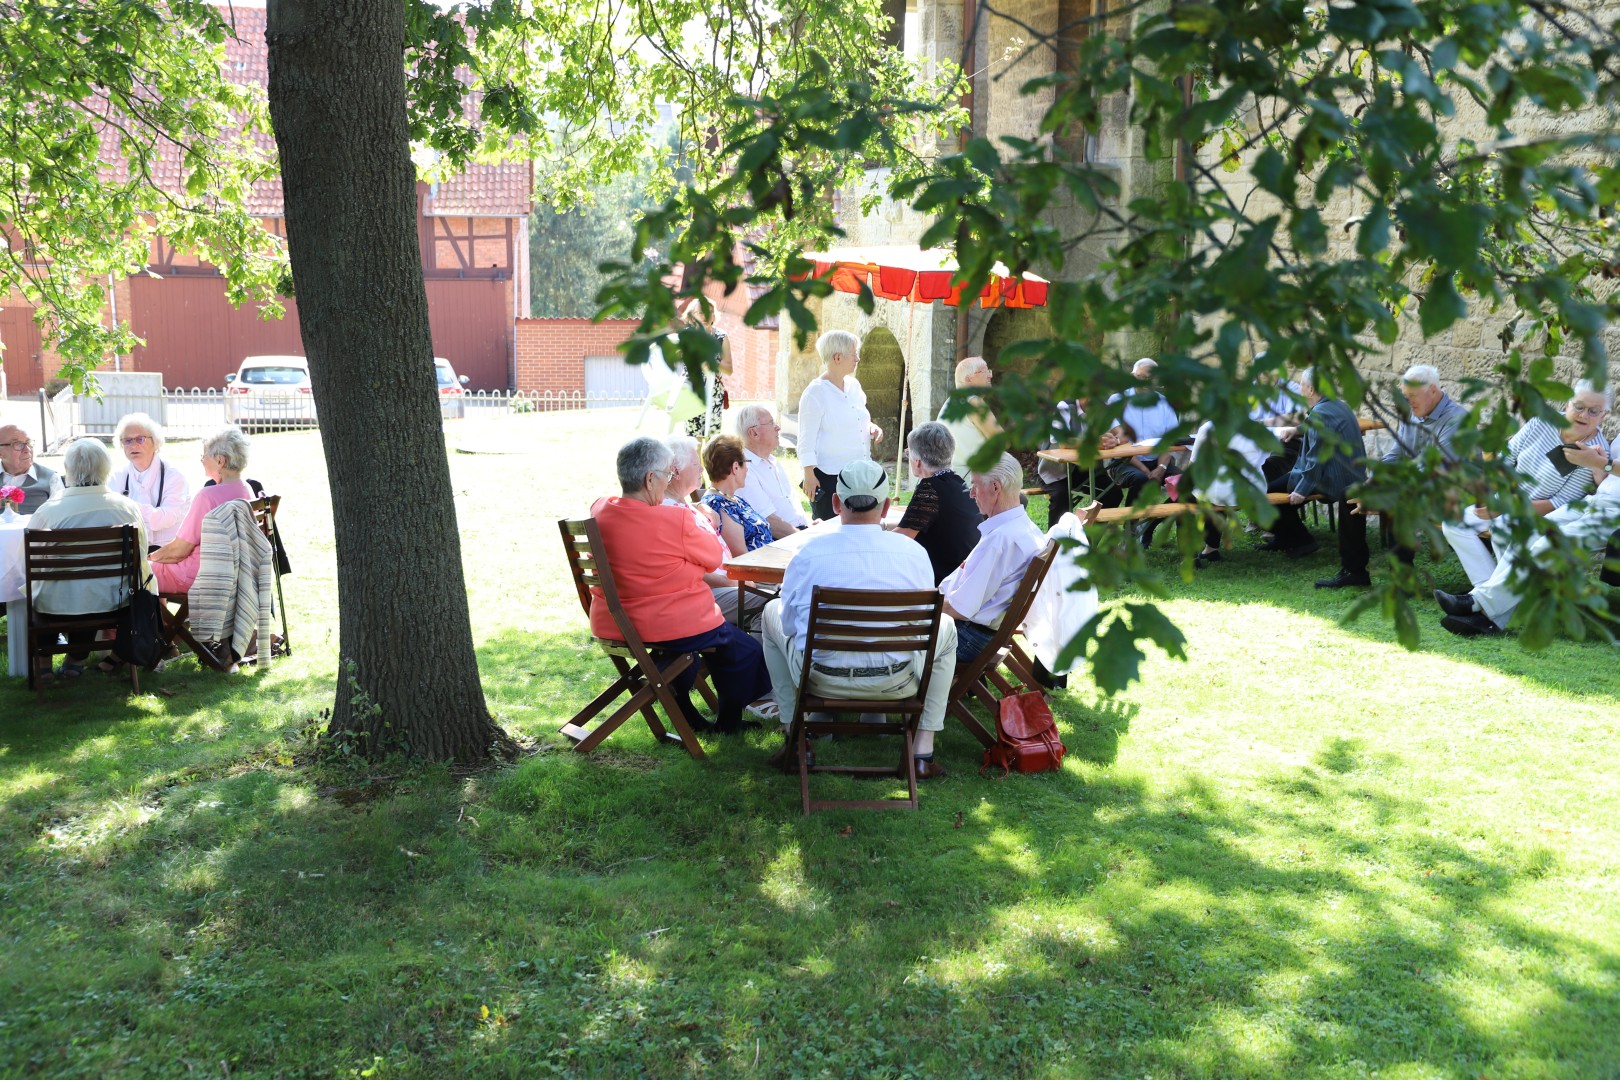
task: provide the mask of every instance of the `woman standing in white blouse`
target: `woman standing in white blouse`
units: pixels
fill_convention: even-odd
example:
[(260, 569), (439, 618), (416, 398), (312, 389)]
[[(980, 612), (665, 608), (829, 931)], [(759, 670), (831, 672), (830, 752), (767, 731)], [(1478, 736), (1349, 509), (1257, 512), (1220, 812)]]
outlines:
[(139, 508), (150, 545), (157, 548), (173, 540), (191, 505), (192, 497), (189, 481), (181, 470), (163, 461), (159, 456), (165, 441), (162, 426), (146, 413), (132, 413), (121, 418), (115, 433), (115, 443), (122, 448), (128, 463), (112, 475), (107, 484), (108, 491), (130, 498)]
[(813, 503), (813, 515), (819, 520), (834, 518), (832, 499), (838, 473), (851, 461), (871, 458), (870, 443), (883, 437), (882, 429), (871, 421), (864, 391), (854, 374), (859, 361), (857, 337), (847, 331), (827, 331), (817, 340), (817, 350), (825, 367), (821, 375), (807, 386), (800, 398), (798, 456), (804, 471), (804, 490)]

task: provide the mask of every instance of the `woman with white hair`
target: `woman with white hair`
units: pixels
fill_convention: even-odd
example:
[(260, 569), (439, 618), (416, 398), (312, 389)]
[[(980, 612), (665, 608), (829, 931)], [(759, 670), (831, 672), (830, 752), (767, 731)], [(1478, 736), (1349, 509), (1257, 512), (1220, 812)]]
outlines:
[(850, 332), (836, 330), (821, 334), (816, 347), (825, 369), (805, 389), (799, 401), (799, 425), (798, 456), (804, 471), (803, 488), (813, 504), (813, 515), (820, 521), (835, 517), (832, 501), (837, 475), (849, 461), (871, 459), (871, 443), (883, 437), (882, 429), (872, 422), (864, 391), (855, 375), (859, 360), (859, 342)]
[(165, 441), (165, 433), (161, 425), (146, 413), (125, 414), (115, 430), (114, 445), (122, 448), (127, 463), (117, 470), (108, 481), (108, 488), (130, 499), (140, 508), (150, 544), (160, 547), (173, 539), (190, 506), (192, 496), (189, 481), (180, 469), (171, 466), (160, 457)]
[[(129, 525), (136, 526), (138, 570), (141, 581), (148, 580), (145, 535), (141, 512), (131, 500), (108, 490), (107, 483), (113, 461), (105, 446), (97, 439), (82, 438), (71, 444), (63, 458), (64, 493), (40, 507), (28, 521), (29, 532)], [(110, 578), (100, 578), (81, 581), (40, 581), (34, 585), (33, 605), (36, 610), (56, 615), (95, 615), (99, 617), (122, 608), (128, 601), (130, 583)], [(59, 674), (70, 678), (80, 676), (96, 631), (68, 631), (69, 645), (85, 645), (85, 650), (65, 655)]]
[(155, 576), (161, 593), (181, 594), (188, 592), (198, 573), (203, 519), (213, 510), (235, 499), (251, 502), (254, 497), (253, 489), (240, 477), (248, 462), (249, 441), (239, 428), (229, 425), (204, 440), (200, 461), (205, 473), (214, 483), (201, 489), (192, 500), (188, 512), (171, 540), (150, 555)]
[[(720, 568), (726, 553), (720, 538), (686, 508), (664, 504), (674, 470), (671, 449), (655, 437), (638, 437), (623, 445), (616, 459), (621, 495), (600, 498), (590, 509), (599, 529), (623, 612), (650, 648), (677, 653), (702, 653), (718, 696), (717, 727), (723, 734), (742, 731), (744, 707), (771, 694), (771, 687), (760, 644), (723, 616), (704, 577)], [(590, 615), (593, 635), (618, 641), (622, 637), (600, 591), (593, 588)], [(697, 669), (694, 663), (672, 684), (685, 719), (696, 729), (710, 728), (688, 699)]]
[[(1509, 440), (1505, 460), (1514, 466), (1522, 478), (1518, 489), (1530, 499), (1537, 514), (1543, 516), (1593, 492), (1596, 484), (1594, 470), (1569, 461), (1565, 448), (1586, 448), (1601, 451), (1606, 466), (1610, 447), (1599, 428), (1610, 406), (1608, 392), (1596, 390), (1591, 380), (1579, 380), (1563, 411), (1565, 423), (1562, 429), (1533, 416)], [(1482, 502), (1465, 508), (1461, 522), (1442, 522), (1442, 531), (1456, 553), (1472, 586), (1481, 586), (1495, 574), (1499, 556), (1506, 551), (1508, 540), (1507, 519), (1488, 509)], [(1596, 480), (1607, 475), (1599, 471)]]
[(953, 431), (944, 422), (934, 421), (916, 426), (907, 437), (907, 453), (909, 469), (918, 482), (896, 531), (914, 539), (924, 548), (932, 566), (936, 586), (962, 563), (979, 541), (978, 525), (983, 519), (965, 481), (953, 468), (956, 447)]

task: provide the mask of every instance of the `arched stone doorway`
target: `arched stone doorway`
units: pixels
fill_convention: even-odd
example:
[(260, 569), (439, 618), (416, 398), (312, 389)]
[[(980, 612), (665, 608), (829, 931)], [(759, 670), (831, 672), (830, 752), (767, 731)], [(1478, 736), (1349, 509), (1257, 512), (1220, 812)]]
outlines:
[(1044, 311), (1036, 308), (1022, 309), (1000, 308), (994, 312), (986, 325), (982, 350), (982, 354), (997, 377), (1009, 373), (1027, 375), (1037, 362), (1031, 357), (1017, 357), (1002, 361), (1001, 354), (1006, 347), (1018, 341), (1047, 339), (1052, 336), (1050, 321)]
[(903, 352), (895, 335), (888, 328), (878, 327), (871, 330), (861, 344), (858, 378), (866, 394), (872, 420), (884, 430), (884, 439), (873, 447), (874, 458), (885, 463), (891, 463), (904, 435), (899, 429), (900, 396), (904, 364)]

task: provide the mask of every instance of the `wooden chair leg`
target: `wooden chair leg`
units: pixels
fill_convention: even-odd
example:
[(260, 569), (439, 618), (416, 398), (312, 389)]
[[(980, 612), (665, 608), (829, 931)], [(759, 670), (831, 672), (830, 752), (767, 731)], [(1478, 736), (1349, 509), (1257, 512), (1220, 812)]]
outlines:
[(973, 714), (962, 698), (953, 698), (948, 707), (948, 712), (962, 723), (967, 729), (979, 742), (983, 746), (988, 747), (994, 744), (995, 738)]
[(808, 754), (808, 740), (802, 721), (796, 717), (790, 737), (795, 740), (793, 744), (800, 778), (802, 816), (808, 817), (811, 813), (811, 804), (808, 779), (810, 768)]
[[(595, 749), (627, 719), (642, 709), (652, 699), (654, 691), (650, 685), (643, 684), (620, 708), (588, 731), (583, 731), (583, 736), (578, 739), (574, 748), (575, 752), (587, 753)], [(563, 733), (571, 738), (576, 736), (565, 727)]]

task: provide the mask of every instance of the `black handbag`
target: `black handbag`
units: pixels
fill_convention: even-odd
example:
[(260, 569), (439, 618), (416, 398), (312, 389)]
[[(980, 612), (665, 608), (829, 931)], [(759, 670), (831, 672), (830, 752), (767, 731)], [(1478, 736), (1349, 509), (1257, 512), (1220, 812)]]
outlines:
[(112, 644), (112, 652), (118, 659), (146, 670), (154, 670), (167, 649), (160, 598), (142, 586), (138, 579), (139, 558), (134, 549), (135, 531), (131, 529), (126, 532), (127, 556), (131, 568), (129, 603), (121, 610), (116, 636)]

